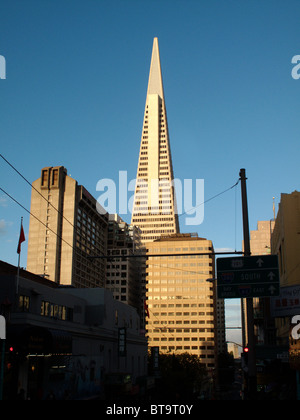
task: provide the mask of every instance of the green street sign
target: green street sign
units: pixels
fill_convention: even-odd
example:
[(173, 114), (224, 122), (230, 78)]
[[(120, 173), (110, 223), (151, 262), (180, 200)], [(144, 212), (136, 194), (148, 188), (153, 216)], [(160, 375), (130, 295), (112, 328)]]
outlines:
[(237, 298), (279, 296), (279, 279), (278, 259), (277, 255), (258, 255), (260, 256), (242, 257), (217, 258), (217, 284), (218, 298)]

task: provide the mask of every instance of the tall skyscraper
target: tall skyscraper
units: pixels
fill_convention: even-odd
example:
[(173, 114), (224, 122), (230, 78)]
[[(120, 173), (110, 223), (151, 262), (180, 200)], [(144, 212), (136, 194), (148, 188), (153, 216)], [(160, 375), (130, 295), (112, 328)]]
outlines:
[(176, 204), (175, 191), (172, 181), (174, 177), (173, 172), (169, 138), (167, 118), (163, 86), (160, 61), (158, 42), (157, 38), (154, 38), (147, 93), (144, 116), (139, 158), (137, 173), (137, 178), (131, 224), (138, 226), (141, 230), (142, 234), (141, 238), (143, 243), (155, 240), (162, 235), (179, 233), (179, 225)]
[(94, 255), (106, 255), (107, 249), (108, 214), (100, 214), (96, 208), (98, 204), (85, 188), (79, 185), (75, 179), (67, 175), (67, 170), (62, 166), (48, 167), (42, 169), (40, 178), (33, 182), (31, 201), (31, 211), (29, 231), (27, 266), (28, 271), (41, 275), (61, 285), (72, 285), (76, 287), (103, 287), (105, 282), (106, 264), (105, 259), (88, 259)]

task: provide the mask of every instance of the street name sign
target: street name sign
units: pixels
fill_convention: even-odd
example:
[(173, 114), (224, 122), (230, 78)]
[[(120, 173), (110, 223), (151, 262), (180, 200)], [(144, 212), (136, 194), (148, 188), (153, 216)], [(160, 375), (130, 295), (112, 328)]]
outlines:
[(280, 291), (279, 284), (279, 278), (278, 259), (277, 255), (257, 255), (259, 256), (220, 258), (217, 259), (217, 284), (218, 298), (248, 298), (257, 297), (278, 296)]

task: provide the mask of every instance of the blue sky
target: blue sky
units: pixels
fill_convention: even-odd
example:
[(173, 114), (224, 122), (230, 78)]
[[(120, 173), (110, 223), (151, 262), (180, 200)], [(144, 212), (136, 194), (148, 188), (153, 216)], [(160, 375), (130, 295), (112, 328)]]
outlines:
[[(31, 182), (38, 178), (42, 167), (64, 165), (72, 176), (98, 199), (96, 184), (102, 177), (118, 181), (119, 170), (128, 171), (128, 181), (136, 177), (140, 141), (153, 38), (158, 36), (174, 172), (176, 178), (204, 179), (204, 194), (206, 200), (227, 189), (238, 180), (240, 168), (246, 168), (250, 229), (256, 229), (257, 220), (268, 220), (273, 217), (272, 206), (274, 196), (277, 209), (281, 194), (299, 190), (299, 129), (300, 80), (292, 79), (292, 57), (300, 53), (300, 2), (273, 0), (206, 0), (51, 0), (0, 0), (0, 54), (6, 59), (6, 79), (0, 79), (0, 128), (1, 154), (9, 161)], [(184, 216), (180, 218), (181, 232), (193, 232), (212, 240), (216, 249), (241, 249), (242, 226), (240, 190), (239, 186), (204, 204), (204, 222), (197, 226), (184, 226)], [(16, 265), (20, 218), (24, 216), (24, 231), (28, 238), (29, 215), (0, 191), (0, 259)], [(30, 187), (0, 158), (0, 187), (30, 210)], [(26, 241), (22, 246), (21, 265), (26, 267), (27, 245)], [(234, 300), (228, 303), (228, 321), (231, 317), (230, 307), (236, 305)], [(120, 215), (129, 223), (131, 215)]]

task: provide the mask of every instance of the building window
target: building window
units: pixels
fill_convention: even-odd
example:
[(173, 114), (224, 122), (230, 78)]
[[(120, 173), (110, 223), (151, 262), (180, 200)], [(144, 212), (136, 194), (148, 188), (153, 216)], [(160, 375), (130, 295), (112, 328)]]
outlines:
[(30, 299), (28, 296), (20, 295), (19, 298), (19, 307), (20, 311), (24, 312), (28, 312), (29, 311)]
[(47, 186), (48, 182), (48, 170), (42, 170), (42, 176), (41, 185), (43, 186)]
[(44, 316), (49, 316), (50, 312), (50, 303), (46, 301), (42, 301), (41, 306), (41, 315)]
[(53, 169), (52, 174), (52, 185), (57, 185), (58, 183), (58, 169)]

